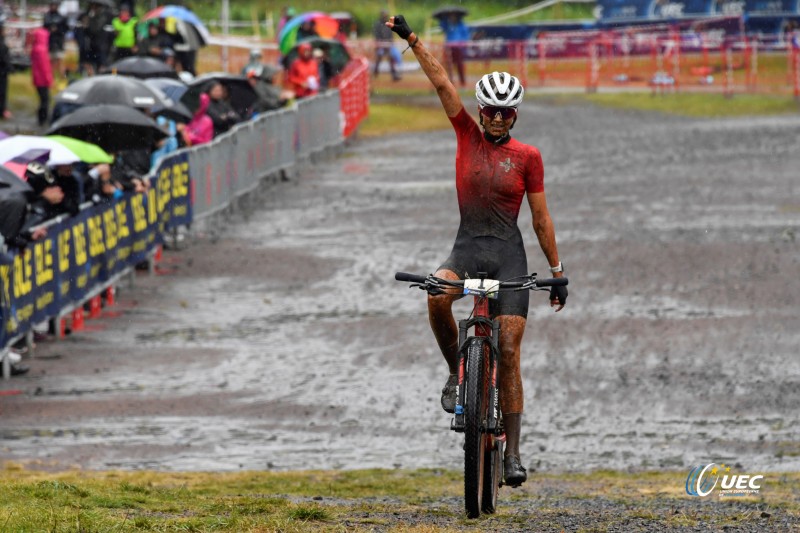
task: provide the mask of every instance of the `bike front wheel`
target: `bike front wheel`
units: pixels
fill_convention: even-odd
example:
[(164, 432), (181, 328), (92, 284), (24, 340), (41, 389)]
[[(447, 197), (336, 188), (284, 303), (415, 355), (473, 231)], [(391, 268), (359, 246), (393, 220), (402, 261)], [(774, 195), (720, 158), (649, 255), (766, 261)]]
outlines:
[(465, 505), (468, 518), (478, 518), (483, 507), (484, 486), (486, 471), (487, 435), (483, 427), (488, 407), (488, 361), (485, 342), (479, 338), (472, 338), (467, 347), (464, 409), (465, 419), (465, 460), (464, 473)]

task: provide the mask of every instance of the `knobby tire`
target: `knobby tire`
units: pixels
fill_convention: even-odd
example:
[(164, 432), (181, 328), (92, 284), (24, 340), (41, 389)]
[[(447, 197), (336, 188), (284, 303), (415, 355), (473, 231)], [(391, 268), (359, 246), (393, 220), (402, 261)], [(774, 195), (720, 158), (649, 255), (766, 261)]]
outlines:
[(501, 481), (502, 480), (504, 443), (496, 438), (489, 436), (487, 439), (487, 448), (484, 452), (484, 473), (482, 503), (482, 511), (487, 514), (494, 514), (497, 508), (497, 498)]
[(464, 473), (465, 505), (468, 518), (477, 518), (480, 514), (483, 502), (485, 466), (485, 458), (487, 434), (482, 430), (482, 426), (488, 406), (488, 392), (485, 388), (488, 382), (486, 378), (488, 360), (485, 356), (484, 343), (481, 339), (476, 338), (471, 341), (467, 348), (466, 382), (464, 411), (465, 415), (465, 460)]

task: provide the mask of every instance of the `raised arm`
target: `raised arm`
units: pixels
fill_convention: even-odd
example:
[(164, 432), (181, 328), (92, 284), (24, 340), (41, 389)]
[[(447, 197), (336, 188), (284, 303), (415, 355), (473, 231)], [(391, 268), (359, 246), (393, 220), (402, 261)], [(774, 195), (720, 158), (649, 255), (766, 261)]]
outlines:
[(455, 87), (451, 82), (441, 64), (421, 42), (416, 34), (410, 29), (402, 14), (390, 18), (386, 25), (407, 42), (419, 62), (422, 69), (433, 85), (436, 90), (445, 111), (448, 117), (456, 117), (464, 106)]

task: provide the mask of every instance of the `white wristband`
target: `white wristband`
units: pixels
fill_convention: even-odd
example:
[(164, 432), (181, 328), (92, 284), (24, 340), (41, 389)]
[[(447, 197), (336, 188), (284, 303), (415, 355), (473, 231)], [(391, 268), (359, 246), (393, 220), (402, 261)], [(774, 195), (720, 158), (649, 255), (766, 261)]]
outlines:
[(550, 272), (554, 274), (557, 273), (562, 273), (564, 270), (561, 262), (559, 262), (557, 266), (549, 267)]

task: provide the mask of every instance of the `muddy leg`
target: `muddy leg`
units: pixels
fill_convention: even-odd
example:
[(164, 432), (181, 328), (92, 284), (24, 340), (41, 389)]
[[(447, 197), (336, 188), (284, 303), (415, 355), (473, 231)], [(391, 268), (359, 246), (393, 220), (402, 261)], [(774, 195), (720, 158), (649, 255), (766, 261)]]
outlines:
[(524, 405), (523, 388), (520, 371), (520, 346), (526, 323), (526, 319), (520, 316), (510, 315), (505, 315), (496, 318), (500, 323), (500, 346), (501, 354), (500, 377), (500, 404), (503, 415), (506, 434), (506, 446), (505, 455), (519, 457), (519, 446), (521, 419)]
[[(453, 294), (449, 293), (428, 297), (429, 322), (440, 349), (448, 365), (450, 374), (456, 374), (458, 370), (458, 329), (452, 311), (452, 303), (459, 297), (458, 293)], [(459, 280), (457, 274), (449, 270), (440, 270), (435, 273), (436, 277), (453, 280)]]

